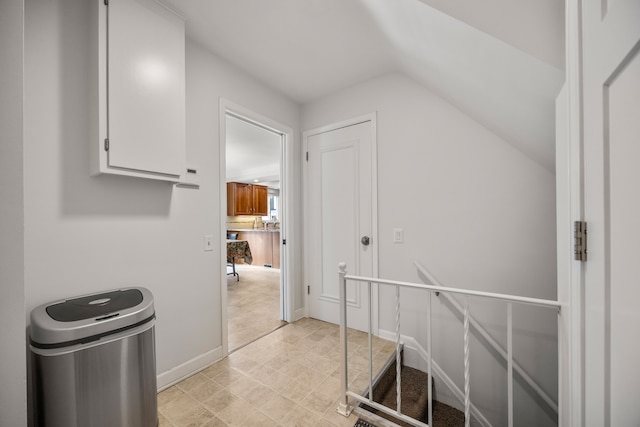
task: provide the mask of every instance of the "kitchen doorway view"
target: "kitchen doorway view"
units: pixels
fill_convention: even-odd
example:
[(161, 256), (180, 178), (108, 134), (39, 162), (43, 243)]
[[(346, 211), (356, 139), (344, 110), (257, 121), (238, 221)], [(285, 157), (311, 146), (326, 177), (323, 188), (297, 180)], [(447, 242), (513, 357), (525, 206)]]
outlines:
[(284, 325), (284, 282), (281, 267), (285, 260), (281, 257), (284, 202), (281, 192), (281, 179), (283, 168), (284, 134), (246, 118), (226, 111), (225, 122), (227, 208), (226, 224), (227, 242), (227, 333), (229, 353), (236, 350)]

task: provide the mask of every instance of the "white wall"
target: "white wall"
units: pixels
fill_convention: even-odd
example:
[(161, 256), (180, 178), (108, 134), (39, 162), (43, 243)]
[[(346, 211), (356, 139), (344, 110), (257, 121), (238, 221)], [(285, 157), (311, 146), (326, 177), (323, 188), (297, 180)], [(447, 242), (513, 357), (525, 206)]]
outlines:
[[(293, 172), (293, 179), (288, 190), (293, 205), (292, 209), (293, 215), (287, 218), (287, 230), (292, 230), (292, 234), (287, 236), (287, 250), (291, 252), (292, 277), (288, 277), (289, 286), (293, 287), (294, 309), (300, 309), (304, 306), (302, 279), (302, 253), (302, 224), (300, 212), (302, 211), (302, 194), (301, 179), (297, 178), (301, 176), (299, 129), (299, 106), (287, 98), (251, 79), (243, 72), (208, 53), (201, 47), (194, 43), (188, 42), (187, 50), (187, 140), (191, 136), (198, 139), (218, 140), (219, 130), (218, 115), (219, 99), (223, 99), (261, 116), (293, 129), (293, 141), (287, 142), (293, 145), (294, 164), (287, 165)], [(187, 161), (193, 160), (195, 165), (201, 164), (201, 154), (190, 151), (188, 146)], [(200, 127), (191, 129), (191, 121)], [(221, 221), (226, 221), (226, 210)], [(219, 173), (217, 163), (214, 172)], [(220, 224), (219, 215), (216, 224)]]
[(212, 252), (203, 252), (205, 234), (218, 235), (220, 228), (219, 129), (219, 98), (223, 97), (298, 130), (299, 106), (190, 42), (186, 50), (187, 105), (187, 158), (197, 165), (202, 184), (199, 189), (173, 187), (168, 183), (114, 176), (89, 177), (89, 145), (92, 141), (89, 128), (90, 34), (89, 3), (82, 0), (58, 0), (46, 2), (28, 0), (26, 4), (25, 103), (25, 288), (27, 313), (36, 306), (60, 298), (126, 286), (145, 286), (154, 293), (157, 318), (157, 366), (161, 385), (218, 358), (221, 350), (220, 264), (222, 256), (218, 247)]
[(0, 426), (26, 426), (26, 347), (24, 317), (25, 319), (23, 227), (23, 91), (23, 57), (24, 1), (0, 1), (0, 62), (3, 68), (0, 77), (0, 170), (0, 286), (0, 358)]
[[(421, 282), (412, 261), (419, 260), (445, 285), (543, 298), (556, 299), (555, 254), (555, 208), (554, 175), (464, 114), (411, 79), (393, 74), (366, 82), (303, 107), (301, 127), (305, 130), (376, 111), (378, 130), (378, 163), (379, 273), (382, 278)], [(514, 309), (516, 358), (552, 395), (556, 395), (556, 314)], [(504, 367), (477, 341), (472, 343), (472, 398), (475, 404), (485, 409), (490, 419), (502, 419), (505, 400), (495, 401), (505, 397), (506, 379), (497, 383), (489, 375), (503, 375)], [(434, 355), (442, 367), (462, 387), (462, 323), (438, 300), (434, 304)], [(413, 337), (426, 349), (425, 295), (407, 292), (402, 295), (403, 316), (401, 333)], [(470, 312), (485, 323), (498, 341), (505, 343), (506, 308), (492, 304), (472, 303)], [(382, 288), (380, 292), (380, 330), (395, 331), (394, 290)], [(535, 410), (523, 399), (518, 399), (516, 424), (551, 425), (545, 413)], [(404, 228), (405, 243), (392, 244), (393, 228)]]

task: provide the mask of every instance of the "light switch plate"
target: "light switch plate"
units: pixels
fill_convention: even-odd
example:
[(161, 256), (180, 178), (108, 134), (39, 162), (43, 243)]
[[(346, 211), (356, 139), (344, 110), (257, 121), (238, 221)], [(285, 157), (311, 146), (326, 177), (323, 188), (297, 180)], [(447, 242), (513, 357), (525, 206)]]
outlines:
[(214, 236), (212, 235), (205, 235), (204, 238), (204, 251), (213, 251), (214, 245)]
[(393, 242), (396, 243), (403, 243), (404, 238), (403, 233), (403, 229), (397, 228), (393, 230)]

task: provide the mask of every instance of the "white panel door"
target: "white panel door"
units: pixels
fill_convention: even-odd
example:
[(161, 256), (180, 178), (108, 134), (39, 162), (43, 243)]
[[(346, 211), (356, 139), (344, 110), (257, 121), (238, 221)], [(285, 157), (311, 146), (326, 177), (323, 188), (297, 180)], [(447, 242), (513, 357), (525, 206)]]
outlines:
[(185, 172), (185, 50), (184, 21), (154, 0), (110, 0), (108, 7), (108, 136), (109, 140), (108, 163), (112, 167), (179, 176)]
[(589, 235), (588, 259), (584, 266), (585, 372), (584, 396), (585, 400), (584, 422), (588, 426), (640, 426), (640, 341), (637, 336), (640, 325), (640, 275), (638, 269), (640, 230), (635, 223), (640, 217), (640, 79), (640, 0), (584, 0), (583, 4), (584, 148), (584, 206)]
[[(374, 273), (374, 249), (377, 243), (373, 237), (375, 227), (374, 222), (374, 171), (373, 134), (371, 121), (366, 122), (308, 136), (307, 141), (308, 156), (307, 221), (308, 278), (310, 289), (310, 317), (334, 323), (339, 323), (339, 304), (338, 263), (346, 262), (348, 274), (371, 277)], [(367, 285), (362, 283), (349, 283), (347, 288), (348, 326), (361, 330), (367, 330), (369, 298)], [(369, 244), (362, 243), (362, 238), (369, 238)]]

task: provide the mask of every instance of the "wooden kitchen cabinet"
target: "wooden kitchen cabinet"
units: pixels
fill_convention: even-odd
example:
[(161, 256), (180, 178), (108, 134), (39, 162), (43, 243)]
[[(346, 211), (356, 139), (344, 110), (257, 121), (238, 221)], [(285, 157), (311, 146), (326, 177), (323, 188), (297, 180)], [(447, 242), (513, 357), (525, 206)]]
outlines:
[(252, 185), (239, 183), (227, 183), (227, 216), (251, 215), (253, 206), (252, 196), (253, 194)]
[(253, 215), (260, 216), (268, 216), (268, 187), (262, 186), (253, 185), (253, 205), (254, 211)]
[(95, 139), (92, 143), (91, 169), (93, 174), (103, 173), (124, 175), (176, 182), (180, 182), (187, 176), (185, 130), (185, 27), (184, 20), (165, 6), (154, 0), (91, 0), (96, 9), (92, 15), (94, 20), (93, 93), (96, 110), (92, 116)]
[(231, 182), (227, 184), (227, 216), (249, 215), (256, 216), (268, 216), (268, 187), (241, 183)]

